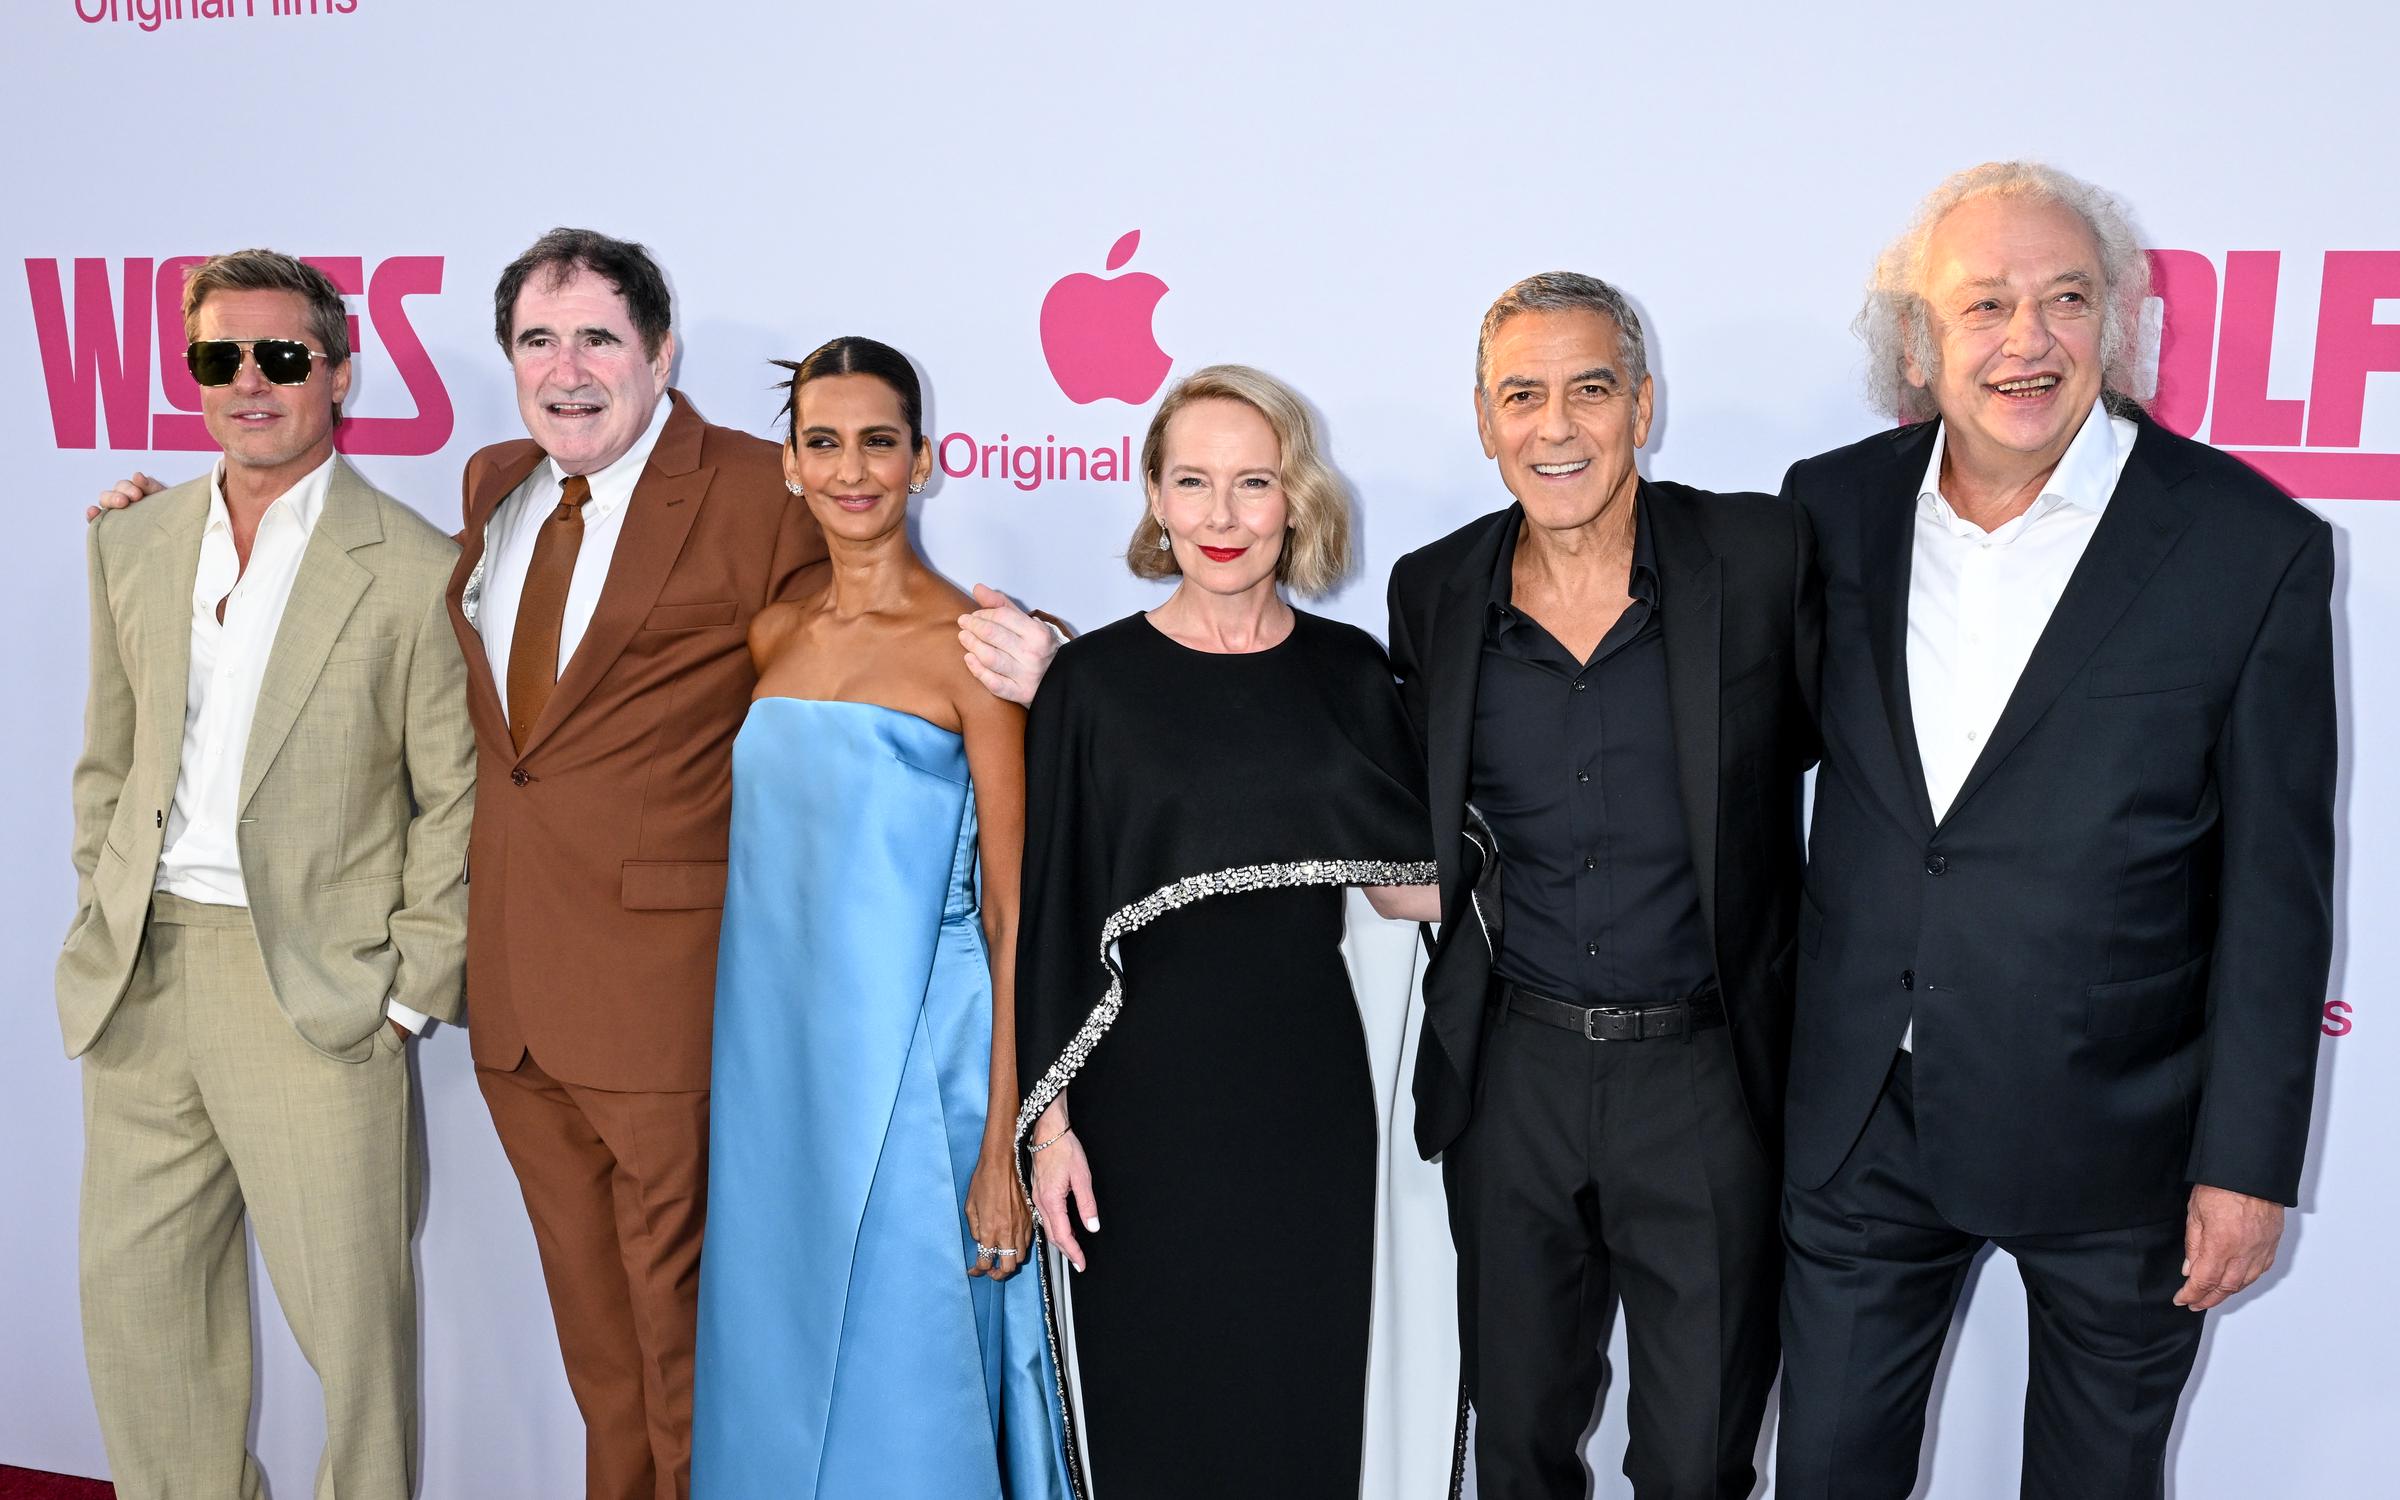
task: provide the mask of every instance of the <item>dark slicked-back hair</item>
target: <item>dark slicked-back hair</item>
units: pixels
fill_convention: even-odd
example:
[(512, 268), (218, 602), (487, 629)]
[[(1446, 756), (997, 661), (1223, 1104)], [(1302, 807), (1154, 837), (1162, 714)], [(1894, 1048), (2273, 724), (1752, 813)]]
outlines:
[(825, 343), (799, 361), (773, 361), (791, 375), (782, 385), (787, 397), (779, 414), (785, 423), (787, 448), (796, 445), (798, 396), (801, 388), (811, 381), (831, 376), (855, 374), (873, 377), (890, 387), (898, 399), (909, 431), (911, 452), (923, 444), (921, 387), (913, 366), (904, 355), (889, 345), (861, 336), (840, 336)]
[(580, 269), (607, 280), (624, 299), (646, 355), (655, 359), (672, 326), (671, 294), (662, 272), (643, 244), (608, 237), (593, 230), (559, 227), (546, 233), (504, 269), (494, 292), (495, 335), (504, 352), (511, 354), (515, 305), (528, 280), (540, 273), (553, 288), (569, 279)]

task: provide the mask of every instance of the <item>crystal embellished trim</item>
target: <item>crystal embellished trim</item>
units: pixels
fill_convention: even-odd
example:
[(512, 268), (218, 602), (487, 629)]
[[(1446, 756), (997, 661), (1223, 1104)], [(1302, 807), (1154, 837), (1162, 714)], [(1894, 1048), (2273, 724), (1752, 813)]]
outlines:
[[(1073, 1500), (1090, 1500), (1090, 1489), (1082, 1470), (1080, 1436), (1068, 1384), (1059, 1309), (1051, 1291), (1048, 1254), (1034, 1248), (1031, 1257), (1042, 1299), (1044, 1331), (1050, 1352), (1054, 1389), (1061, 1426), (1062, 1450), (1068, 1472), (1069, 1487)], [(1449, 1500), (1460, 1500), (1456, 1488)]]
[(1021, 1144), (1043, 1112), (1075, 1076), (1122, 1011), (1125, 978), (1111, 951), (1121, 938), (1152, 923), (1165, 914), (1209, 897), (1276, 889), (1332, 885), (1429, 885), (1437, 880), (1434, 862), (1312, 860), (1237, 867), (1179, 879), (1113, 912), (1104, 922), (1099, 944), (1101, 962), (1110, 978), (1105, 993), (1061, 1054), (1023, 1098), (1016, 1124), (1016, 1137)]
[(1468, 1453), (1470, 1400), (1462, 1378), (1459, 1389), (1454, 1430), (1453, 1451), (1448, 1493), (1448, 1500), (1462, 1500), (1466, 1478)]
[[(1123, 1008), (1124, 976), (1111, 951), (1120, 939), (1176, 909), (1213, 896), (1277, 889), (1330, 885), (1428, 885), (1438, 880), (1434, 862), (1348, 861), (1318, 860), (1246, 866), (1180, 879), (1112, 913), (1103, 924), (1098, 956), (1110, 980), (1103, 996), (1061, 1054), (1024, 1098), (1016, 1121), (1017, 1159), (1021, 1191), (1032, 1208), (1028, 1155), (1023, 1148), (1036, 1121), (1076, 1075)], [(1088, 1500), (1090, 1490), (1081, 1465), (1079, 1430), (1067, 1386), (1060, 1320), (1045, 1268), (1040, 1283), (1071, 1484), (1077, 1500)]]

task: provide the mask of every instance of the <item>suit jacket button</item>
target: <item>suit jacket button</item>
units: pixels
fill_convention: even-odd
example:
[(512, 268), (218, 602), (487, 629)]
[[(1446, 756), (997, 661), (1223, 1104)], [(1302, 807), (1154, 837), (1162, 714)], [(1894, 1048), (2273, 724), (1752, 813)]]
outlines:
[(1937, 853), (1928, 856), (1924, 867), (1927, 874), (1931, 876), (1939, 876), (1945, 873), (1948, 867), (1946, 856)]
[(1905, 991), (1912, 991), (1914, 987), (1914, 976), (1913, 969), (1909, 970), (1904, 970), (1900, 977), (1900, 987)]
[(531, 779), (530, 774), (521, 768), (510, 771), (510, 779), (513, 784), (520, 787), (527, 785)]

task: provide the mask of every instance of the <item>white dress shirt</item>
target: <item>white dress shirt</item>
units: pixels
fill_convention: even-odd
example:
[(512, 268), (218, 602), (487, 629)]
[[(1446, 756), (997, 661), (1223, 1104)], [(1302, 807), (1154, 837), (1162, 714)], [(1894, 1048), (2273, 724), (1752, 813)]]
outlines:
[[(324, 508), (334, 461), (331, 457), (268, 505), (259, 522), (246, 567), (237, 553), (223, 490), (223, 465), (213, 473), (192, 598), (185, 724), (179, 766), (154, 888), (198, 903), (242, 907), (248, 904), (238, 845), (241, 782), (259, 691), (305, 551)], [(413, 1032), (424, 1029), (426, 1015), (387, 1000), (388, 1013)]]
[(1988, 532), (1957, 514), (1939, 489), (1947, 429), (1937, 431), (1915, 514), (1907, 619), (1907, 669), (1914, 730), (1936, 823), (1946, 816), (1988, 739), (2108, 505), (2136, 439), (2136, 425), (2095, 405), (2035, 501), (2024, 513)]
[[(473, 621), (480, 633), (505, 717), (507, 706), (508, 664), (516, 615), (540, 529), (557, 507), (567, 475), (553, 459), (542, 463), (496, 509), (487, 524), (478, 606)], [(561, 619), (557, 659), (562, 675), (587, 629), (603, 588), (630, 499), (662, 430), (668, 399), (662, 394), (641, 437), (615, 463), (587, 477), (591, 492), (581, 509), (583, 531)]]

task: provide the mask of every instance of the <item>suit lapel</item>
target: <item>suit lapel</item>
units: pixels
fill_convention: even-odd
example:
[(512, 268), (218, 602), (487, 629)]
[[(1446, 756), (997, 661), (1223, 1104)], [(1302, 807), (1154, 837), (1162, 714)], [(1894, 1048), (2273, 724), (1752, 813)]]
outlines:
[[(1449, 575), (1436, 600), (1428, 652), (1428, 789), (1435, 815), (1436, 850), (1458, 850), (1471, 788), (1472, 739), (1491, 579), (1503, 544), (1522, 521), (1522, 511), (1514, 505), (1491, 520)], [(1442, 903), (1447, 911), (1460, 893), (1445, 890)]]
[(1906, 640), (1916, 508), (1936, 426), (1929, 421), (1896, 437), (1890, 475), (1860, 509), (1862, 581), (1871, 650), (1884, 701), (1887, 723), (1911, 808), (1924, 832), (1935, 825), (1915, 728), (1906, 661)]
[(702, 506), (714, 470), (699, 466), (704, 422), (680, 392), (670, 392), (671, 408), (650, 459), (633, 491), (595, 612), (540, 717), (528, 733), (521, 755), (530, 754), (591, 692), (621, 654), (657, 600)]
[(1643, 521), (1650, 526), (1659, 573), (1660, 604), (1671, 726), (1692, 859), (1708, 931), (1716, 932), (1722, 675), (1722, 562), (1711, 549), (1696, 517), (1684, 504), (1642, 482)]
[(1950, 806), (1953, 818), (2044, 714), (2122, 616), (2190, 521), (2192, 516), (2171, 491), (2184, 471), (2167, 467), (2163, 444), (2143, 441), (2150, 429), (2145, 421), (2113, 494), (1987, 741)]
[(351, 550), (380, 542), (383, 534), (372, 494), (345, 461), (337, 458), (329, 480), (323, 509), (307, 543), (263, 673), (243, 762), (238, 806), (245, 810), (287, 737), (351, 611), (372, 582), (372, 574), (348, 555)]
[(544, 460), (540, 450), (529, 442), (511, 462), (491, 466), (466, 498), (460, 554), (446, 596), (454, 630), (461, 644), (469, 678), (469, 707), (477, 739), (488, 746), (509, 744), (505, 715), (478, 623), (470, 622), (463, 607), (467, 588), (485, 564), (488, 525), (499, 507)]
[(148, 502), (143, 509), (164, 536), (164, 543), (154, 552), (160, 575), (154, 586), (137, 591), (146, 613), (141, 633), (145, 641), (142, 707), (143, 731), (151, 739), (153, 763), (164, 768), (164, 785), (171, 790), (178, 777), (188, 698), (193, 610), (201, 540), (206, 526), (210, 496), (209, 482), (203, 479), (189, 495)]

